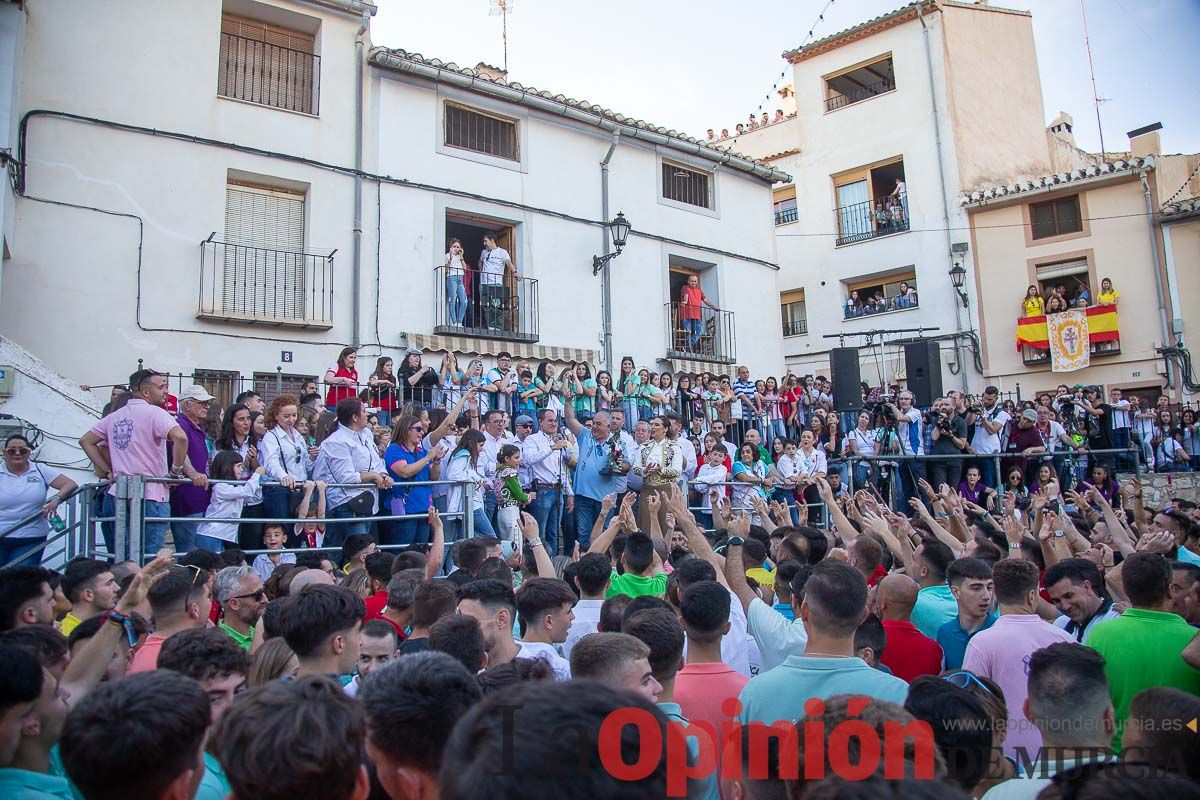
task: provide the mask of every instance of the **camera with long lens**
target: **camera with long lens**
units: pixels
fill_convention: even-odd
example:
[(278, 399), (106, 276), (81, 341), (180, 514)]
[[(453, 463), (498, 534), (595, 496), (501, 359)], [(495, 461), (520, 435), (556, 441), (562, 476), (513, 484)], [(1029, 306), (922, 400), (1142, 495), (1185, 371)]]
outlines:
[(931, 410), (925, 414), (925, 425), (935, 427), (943, 433), (948, 434), (953, 433), (952, 423), (949, 417), (936, 410)]

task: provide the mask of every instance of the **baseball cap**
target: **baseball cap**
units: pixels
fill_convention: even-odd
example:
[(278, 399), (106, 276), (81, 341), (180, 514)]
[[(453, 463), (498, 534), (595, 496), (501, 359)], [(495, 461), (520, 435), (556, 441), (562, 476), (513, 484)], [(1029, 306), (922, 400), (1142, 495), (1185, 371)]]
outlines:
[(186, 387), (181, 391), (178, 397), (179, 401), (188, 400), (202, 402), (209, 402), (216, 399), (202, 387), (194, 384)]
[(517, 416), (514, 421), (514, 424), (518, 426), (523, 425), (533, 425), (533, 419), (527, 415), (523, 414)]
[(1038, 416), (1037, 412), (1033, 409), (1026, 409), (1021, 412), (1021, 417), (1034, 422), (1038, 422)]

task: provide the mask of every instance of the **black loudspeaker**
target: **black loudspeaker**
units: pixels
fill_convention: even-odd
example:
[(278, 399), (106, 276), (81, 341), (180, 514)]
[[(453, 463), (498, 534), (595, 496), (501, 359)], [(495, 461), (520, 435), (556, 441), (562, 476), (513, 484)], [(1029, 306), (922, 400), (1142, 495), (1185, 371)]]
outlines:
[(939, 343), (935, 341), (922, 340), (904, 345), (904, 350), (907, 378), (907, 389), (914, 394), (914, 405), (922, 408), (930, 406), (934, 400), (942, 395), (942, 375)]
[(862, 406), (859, 348), (835, 348), (830, 351), (830, 365), (833, 388), (833, 400), (835, 408), (838, 412), (858, 410)]

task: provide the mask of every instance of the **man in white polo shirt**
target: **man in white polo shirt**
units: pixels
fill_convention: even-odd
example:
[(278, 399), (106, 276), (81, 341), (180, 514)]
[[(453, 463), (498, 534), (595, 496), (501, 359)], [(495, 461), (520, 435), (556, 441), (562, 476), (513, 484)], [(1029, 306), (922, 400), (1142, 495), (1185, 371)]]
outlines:
[(482, 255), (482, 267), (480, 275), (480, 291), (485, 323), (489, 329), (501, 329), (503, 325), (503, 314), (505, 302), (505, 290), (503, 282), (507, 270), (511, 269), (515, 277), (515, 268), (507, 250), (498, 246), (496, 233), (488, 232), (483, 239), (485, 249)]

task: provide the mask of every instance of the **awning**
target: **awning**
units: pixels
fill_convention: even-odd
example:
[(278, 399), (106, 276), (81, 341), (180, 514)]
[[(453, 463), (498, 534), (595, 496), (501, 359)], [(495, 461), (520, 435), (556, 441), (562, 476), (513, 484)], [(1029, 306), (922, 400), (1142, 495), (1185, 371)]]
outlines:
[(559, 347), (523, 342), (515, 342), (464, 336), (407, 334), (407, 346), (427, 351), (450, 351), (460, 355), (471, 355), (494, 356), (501, 352), (509, 352), (514, 358), (540, 361), (569, 362), (586, 362), (595, 366), (597, 354), (595, 350), (580, 348)]

